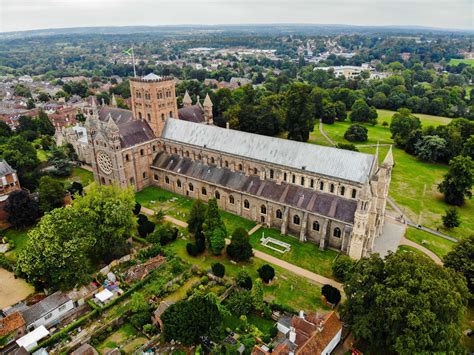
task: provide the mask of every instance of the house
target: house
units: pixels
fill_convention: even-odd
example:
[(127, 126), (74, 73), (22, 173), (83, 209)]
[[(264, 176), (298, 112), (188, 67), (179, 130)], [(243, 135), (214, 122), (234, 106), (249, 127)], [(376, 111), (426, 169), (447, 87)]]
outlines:
[(114, 296), (114, 293), (109, 290), (110, 289), (105, 288), (105, 289), (99, 292), (94, 296), (96, 301), (96, 303), (103, 305), (104, 305), (110, 301)]
[(86, 343), (82, 345), (71, 353), (71, 355), (98, 355), (98, 352), (90, 345)]
[(4, 209), (9, 195), (12, 192), (21, 189), (19, 181), (16, 172), (5, 160), (1, 160), (0, 163), (0, 225), (7, 220), (7, 214)]
[[(299, 315), (292, 317), (289, 329), (286, 333), (280, 333), (276, 345), (271, 353), (279, 355), (287, 355), (291, 354), (300, 355), (325, 355), (330, 354), (341, 341), (342, 325), (336, 313), (333, 311), (324, 316), (313, 313), (306, 315), (301, 311)], [(265, 355), (270, 354), (269, 348), (264, 345), (256, 345), (252, 351), (252, 355)], [(278, 329), (284, 330), (288, 329), (287, 319), (283, 319), (283, 324), (277, 324)]]
[(22, 316), (19, 312), (16, 312), (11, 314), (4, 318), (0, 319), (0, 349), (1, 349), (15, 340), (25, 335), (26, 331), (25, 322)]
[(65, 316), (70, 315), (70, 311), (75, 308), (73, 301), (65, 294), (59, 291), (58, 291), (30, 307), (21, 313), (26, 323), (26, 328), (30, 331), (41, 326), (48, 328), (60, 322)]

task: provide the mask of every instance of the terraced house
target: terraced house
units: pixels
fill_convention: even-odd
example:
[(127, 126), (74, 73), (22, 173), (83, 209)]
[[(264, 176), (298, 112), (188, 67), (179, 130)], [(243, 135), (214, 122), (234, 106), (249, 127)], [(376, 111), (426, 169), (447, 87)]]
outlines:
[(144, 77), (131, 79), (132, 111), (109, 107), (98, 108), (94, 103), (86, 119), (87, 139), (95, 180), (101, 184), (117, 183), (122, 186), (132, 185), (137, 190), (152, 185), (203, 201), (216, 197), (220, 208), (271, 227), (279, 228), (283, 234), (297, 235), (301, 241), (315, 243), (322, 247), (340, 250), (356, 259), (371, 253), (375, 239), (381, 234), (393, 162), (391, 149), (382, 164), (378, 164), (378, 153), (373, 155), (247, 133), (214, 126), (212, 118), (212, 103), (208, 95), (203, 102), (192, 103), (187, 92), (183, 100), (184, 108), (177, 109), (174, 79), (150, 74)]

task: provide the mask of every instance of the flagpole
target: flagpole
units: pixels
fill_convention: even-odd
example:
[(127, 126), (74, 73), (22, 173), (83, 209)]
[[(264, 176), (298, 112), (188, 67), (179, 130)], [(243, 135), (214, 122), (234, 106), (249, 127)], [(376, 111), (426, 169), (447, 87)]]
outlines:
[(132, 61), (134, 76), (135, 79), (137, 75), (136, 74), (135, 62), (134, 55), (134, 49), (132, 45), (132, 52), (131, 50), (132, 56)]

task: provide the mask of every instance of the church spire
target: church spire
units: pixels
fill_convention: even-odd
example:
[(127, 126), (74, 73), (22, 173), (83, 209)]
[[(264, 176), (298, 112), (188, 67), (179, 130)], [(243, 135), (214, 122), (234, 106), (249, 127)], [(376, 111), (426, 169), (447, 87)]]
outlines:
[(203, 108), (204, 116), (206, 123), (206, 124), (211, 125), (213, 124), (213, 108), (212, 110), (213, 105), (211, 100), (208, 94), (207, 93), (202, 106)]
[(94, 95), (93, 97), (92, 95), (92, 104), (91, 102), (92, 109), (92, 113), (93, 115), (97, 115), (98, 117), (98, 110), (97, 105), (95, 99)]
[(203, 103), (203, 107), (211, 107), (212, 109), (213, 104), (208, 94), (207, 93)]
[(188, 107), (192, 105), (192, 100), (187, 90), (186, 90), (183, 100), (183, 107)]

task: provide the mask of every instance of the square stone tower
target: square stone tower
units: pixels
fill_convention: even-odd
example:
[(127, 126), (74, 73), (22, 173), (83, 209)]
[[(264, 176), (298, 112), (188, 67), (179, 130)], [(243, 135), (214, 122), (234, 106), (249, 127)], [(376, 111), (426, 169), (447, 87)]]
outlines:
[(147, 121), (156, 136), (160, 138), (166, 119), (170, 117), (178, 118), (177, 103), (175, 89), (175, 82), (173, 78), (169, 77), (162, 77), (152, 73), (140, 78), (134, 78), (130, 79), (130, 85), (133, 115), (136, 120), (142, 120)]

